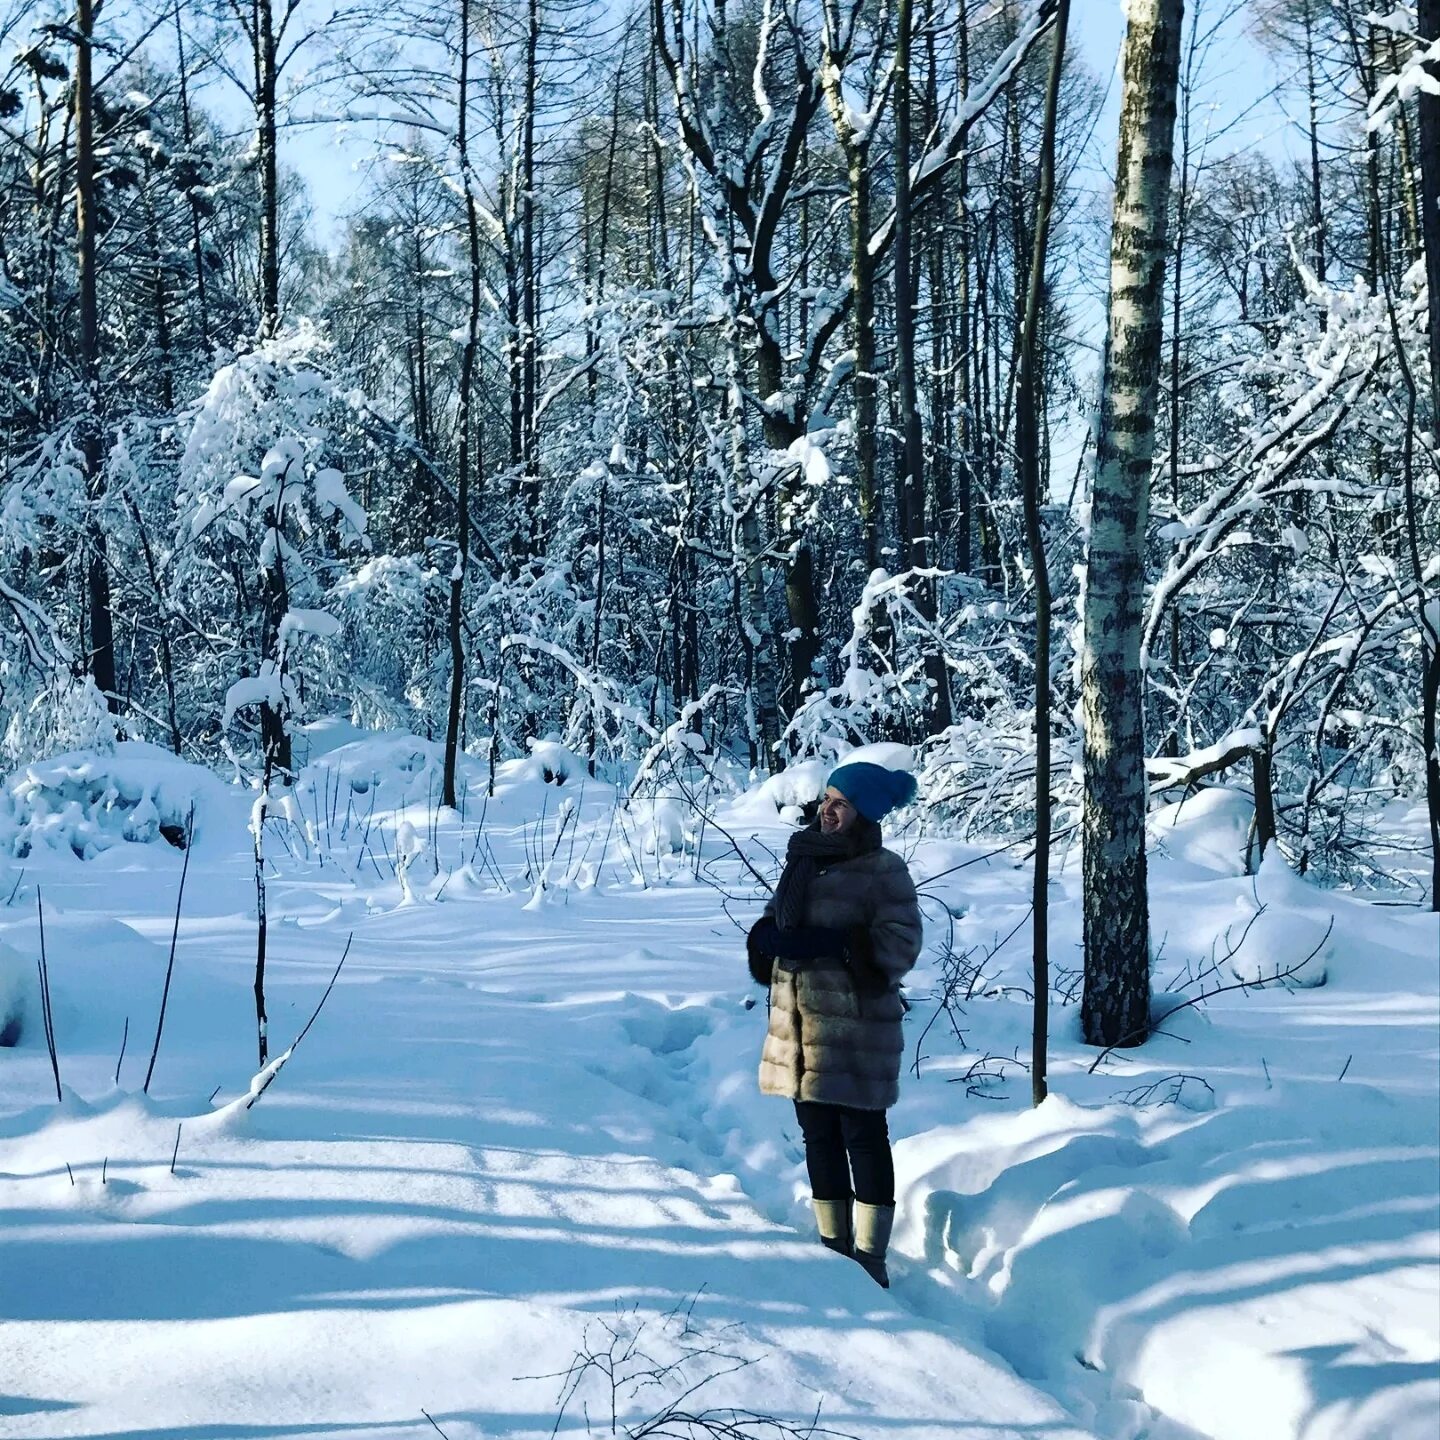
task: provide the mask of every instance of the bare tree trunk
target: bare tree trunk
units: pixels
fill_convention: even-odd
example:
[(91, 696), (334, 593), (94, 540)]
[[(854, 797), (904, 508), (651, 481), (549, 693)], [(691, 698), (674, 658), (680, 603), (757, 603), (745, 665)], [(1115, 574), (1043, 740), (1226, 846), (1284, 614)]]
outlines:
[(471, 459), (473, 375), (477, 348), (481, 300), (481, 243), (468, 136), (470, 29), (470, 0), (461, 0), (457, 143), (465, 206), (468, 245), (469, 299), (466, 339), (462, 351), (457, 405), (459, 437), (456, 485), (456, 561), (451, 574), (448, 615), (451, 666), (441, 803), (454, 809), (457, 805), (456, 777), (462, 724), (465, 673), (463, 593), (469, 550), (469, 486)]
[(1034, 1011), (1032, 1035), (1032, 1102), (1038, 1106), (1046, 1097), (1049, 978), (1048, 949), (1048, 897), (1051, 839), (1051, 803), (1050, 668), (1052, 596), (1041, 516), (1044, 497), (1040, 448), (1041, 375), (1043, 364), (1040, 324), (1055, 187), (1056, 124), (1070, 8), (1069, 0), (1059, 0), (1055, 22), (1054, 47), (1046, 93), (1029, 278), (1019, 349), (1016, 395), (1016, 442), (1026, 529), (1036, 595), (1035, 686), (1036, 783), (1035, 798), (1036, 834), (1032, 906)]
[[(931, 507), (928, 522), (934, 562), (943, 566), (949, 558), (950, 531), (954, 516), (954, 504), (952, 464), (955, 393), (953, 369), (947, 365), (946, 270), (949, 188), (943, 178), (933, 192), (925, 250), (930, 336), (928, 472), (930, 476)], [(924, 24), (926, 57), (925, 106), (922, 122), (927, 133), (940, 122), (939, 60), (936, 32), (936, 0), (927, 0)]]
[[(1418, 113), (1422, 234), (1429, 300), (1428, 323), (1431, 393), (1431, 433), (1440, 437), (1440, 93), (1422, 88), (1418, 95)], [(1440, 0), (1418, 0), (1417, 10), (1419, 35), (1426, 41), (1440, 40)], [(1427, 67), (1436, 84), (1440, 86), (1440, 62)]]
[[(202, 237), (200, 204), (193, 188), (187, 194), (191, 223), (191, 243), (201, 344), (209, 347), (209, 322), (206, 287), (205, 262)], [(193, 130), (189, 98), (189, 79), (186, 68), (184, 33), (181, 21), (182, 0), (175, 0), (174, 17), (177, 58), (177, 77), (182, 123), (182, 131), (186, 152), (193, 151)]]
[[(1430, 433), (1440, 438), (1440, 94), (1433, 89), (1419, 91), (1418, 110), (1421, 226), (1429, 300), (1428, 339), (1430, 366)], [(1437, 709), (1440, 705), (1440, 601), (1430, 600), (1422, 612), (1422, 743), (1425, 751), (1427, 811), (1432, 849), (1431, 909), (1440, 913), (1440, 735), (1437, 731)], [(1422, 42), (1440, 40), (1440, 0), (1417, 0), (1417, 24)], [(1440, 85), (1440, 63), (1428, 66), (1431, 77)], [(1411, 506), (1412, 550), (1416, 519)]]
[(1304, 49), (1306, 72), (1312, 242), (1310, 251), (1316, 276), (1323, 286), (1326, 280), (1327, 258), (1326, 230), (1323, 202), (1316, 67), (1313, 0), (1306, 0), (1303, 11)]
[[(914, 256), (914, 226), (911, 195), (910, 164), (913, 98), (911, 76), (912, 0), (898, 0), (894, 78), (896, 114), (896, 154), (895, 287), (898, 402), (902, 439), (900, 492), (903, 496), (909, 566), (924, 570), (930, 563), (923, 437), (916, 379), (915, 313), (918, 303), (918, 279)], [(924, 656), (927, 682), (926, 729), (936, 734), (950, 725), (951, 709), (948, 671), (942, 656), (930, 647)], [(934, 621), (936, 614), (935, 586), (931, 581), (922, 579), (917, 586), (916, 605), (924, 619)]]
[[(973, 569), (973, 515), (975, 499), (972, 456), (975, 425), (974, 347), (970, 289), (972, 268), (973, 228), (969, 206), (969, 162), (967, 149), (959, 160), (957, 186), (958, 271), (956, 364), (959, 377), (958, 409), (959, 419), (956, 436), (958, 482), (955, 515), (956, 569), (965, 575)], [(969, 0), (961, 0), (957, 44), (958, 83), (962, 100), (969, 96)]]
[(1161, 353), (1167, 207), (1172, 167), (1183, 0), (1129, 0), (1112, 237), (1108, 343), (1102, 391), (1085, 595), (1081, 695), (1084, 724), (1083, 885), (1085, 968), (1082, 1026), (1086, 1042), (1105, 1046), (1140, 1043), (1148, 1032), (1149, 976), (1148, 892), (1145, 850), (1146, 788), (1142, 677), (1138, 655), (1144, 596), (1144, 544)]
[(292, 746), (287, 724), (287, 706), (283, 697), (284, 665), (281, 635), (282, 623), (289, 609), (288, 584), (284, 563), (286, 544), (284, 533), (285, 523), (284, 490), (291, 461), (287, 463), (286, 471), (282, 474), (273, 507), (265, 511), (265, 522), (269, 532), (266, 546), (271, 558), (263, 573), (261, 589), (261, 663), (270, 662), (275, 665), (283, 696), (276, 702), (264, 701), (261, 706), (261, 735), (266, 788), (277, 771), (286, 785), (292, 780)]
[(530, 556), (537, 555), (541, 547), (544, 527), (541, 503), (537, 427), (538, 413), (538, 382), (539, 278), (536, 251), (535, 189), (536, 185), (535, 117), (538, 89), (539, 0), (528, 0), (525, 52), (525, 84), (522, 129), (520, 217), (521, 231), (521, 397), (523, 424), (523, 465), (522, 498)]
[(261, 337), (272, 337), (278, 330), (280, 320), (277, 119), (277, 41), (271, 0), (254, 0), (254, 31), (255, 101), (261, 209), (259, 312)]
[(871, 215), (869, 163), (865, 150), (856, 144), (847, 155), (851, 210), (851, 268), (855, 354), (854, 401), (857, 499), (860, 517), (863, 551), (867, 573), (880, 564), (880, 520), (876, 474), (876, 439), (878, 423), (875, 329), (874, 261), (870, 254)]
[(88, 600), (90, 674), (112, 713), (118, 708), (106, 532), (95, 513), (104, 496), (104, 449), (100, 402), (100, 350), (96, 265), (96, 210), (94, 145), (93, 48), (93, 0), (78, 0), (74, 100), (76, 144), (76, 228), (78, 285), (80, 294), (80, 367), (84, 392), (83, 409), (76, 426), (76, 438), (84, 459), (89, 507), (86, 569)]

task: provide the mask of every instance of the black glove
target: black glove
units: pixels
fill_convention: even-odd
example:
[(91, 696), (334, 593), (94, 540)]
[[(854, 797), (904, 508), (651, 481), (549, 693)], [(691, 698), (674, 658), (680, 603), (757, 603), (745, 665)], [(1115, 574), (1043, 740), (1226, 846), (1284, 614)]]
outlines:
[(758, 953), (767, 962), (763, 969), (766, 979), (760, 980), (753, 961), (751, 968), (759, 983), (769, 984), (770, 962), (782, 961), (782, 968), (792, 971), (802, 969), (810, 962), (826, 958), (841, 959), (845, 954), (846, 932), (825, 927), (809, 926), (782, 932), (772, 916), (765, 916), (753, 926), (747, 938), (747, 950)]
[(845, 933), (845, 952), (853, 983), (858, 994), (872, 999), (886, 993), (891, 989), (890, 979), (876, 962), (873, 939), (867, 926), (854, 926)]
[(762, 949), (760, 939), (762, 927), (767, 922), (762, 920), (750, 929), (746, 939), (747, 961), (750, 974), (755, 983), (768, 988), (772, 978), (774, 961), (773, 957)]

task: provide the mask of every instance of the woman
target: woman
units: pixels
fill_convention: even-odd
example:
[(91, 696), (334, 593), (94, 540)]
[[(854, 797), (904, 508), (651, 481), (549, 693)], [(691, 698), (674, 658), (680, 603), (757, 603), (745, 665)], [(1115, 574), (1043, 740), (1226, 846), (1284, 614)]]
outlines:
[(879, 820), (915, 795), (913, 776), (867, 762), (854, 762), (832, 771), (816, 821), (791, 837), (783, 873), (763, 916), (749, 932), (747, 946), (752, 976), (770, 987), (770, 1017), (759, 1072), (761, 1092), (792, 1099), (802, 1132), (819, 1236), (826, 1246), (856, 1258), (882, 1287), (889, 1288), (885, 1261), (894, 1215), (894, 1172), (885, 1113), (898, 1097), (903, 1008), (897, 984), (916, 962), (923, 937), (917, 895), (903, 859), (883, 848)]

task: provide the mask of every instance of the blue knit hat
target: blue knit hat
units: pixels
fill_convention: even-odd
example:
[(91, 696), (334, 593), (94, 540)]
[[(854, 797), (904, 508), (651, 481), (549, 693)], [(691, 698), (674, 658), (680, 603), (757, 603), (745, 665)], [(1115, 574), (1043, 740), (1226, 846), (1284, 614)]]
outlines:
[(831, 772), (826, 785), (837, 790), (867, 819), (877, 822), (894, 809), (913, 800), (917, 791), (916, 780), (908, 772), (889, 769), (874, 763), (861, 761), (843, 764)]

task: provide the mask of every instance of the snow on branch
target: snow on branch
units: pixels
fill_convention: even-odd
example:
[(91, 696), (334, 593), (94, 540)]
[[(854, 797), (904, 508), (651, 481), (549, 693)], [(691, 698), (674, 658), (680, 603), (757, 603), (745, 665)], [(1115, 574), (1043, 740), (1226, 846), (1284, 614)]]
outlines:
[(500, 644), (502, 653), (514, 648), (520, 648), (552, 659), (566, 670), (597, 711), (607, 714), (616, 721), (632, 726), (653, 742), (661, 739), (660, 734), (639, 709), (617, 697), (615, 682), (590, 670), (561, 645), (538, 636), (511, 633), (502, 637)]
[(50, 672), (61, 670), (71, 663), (71, 653), (61, 638), (54, 622), (43, 608), (8, 585), (0, 577), (0, 603), (9, 611), (22, 647), (29, 662), (41, 671)]
[(1178, 757), (1152, 757), (1146, 761), (1147, 774), (1152, 778), (1152, 790), (1158, 791), (1196, 785), (1202, 780), (1249, 759), (1264, 742), (1264, 734), (1259, 727), (1247, 727), (1233, 732), (1214, 744)]
[[(1057, 0), (1031, 0), (1017, 28), (1015, 36), (993, 63), (988, 73), (970, 89), (958, 111), (934, 144), (911, 168), (911, 192), (913, 202), (918, 203), (951, 165), (958, 161), (966, 146), (970, 132), (1012, 79), (1034, 47), (1053, 25)], [(896, 217), (893, 209), (870, 240), (870, 252), (877, 257), (883, 254), (893, 238)]]

